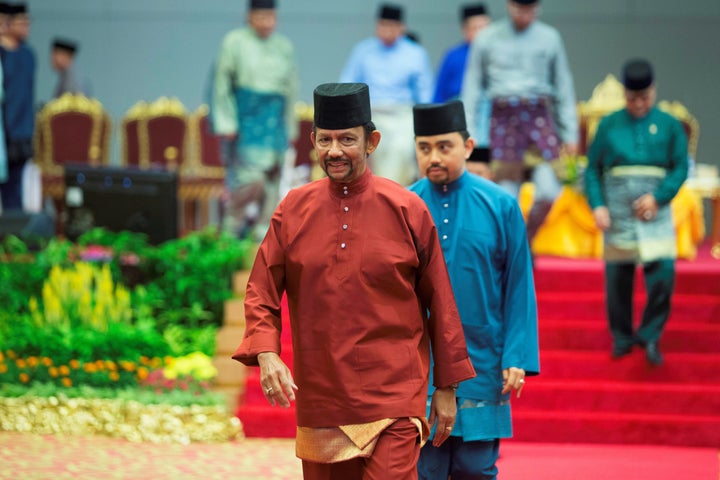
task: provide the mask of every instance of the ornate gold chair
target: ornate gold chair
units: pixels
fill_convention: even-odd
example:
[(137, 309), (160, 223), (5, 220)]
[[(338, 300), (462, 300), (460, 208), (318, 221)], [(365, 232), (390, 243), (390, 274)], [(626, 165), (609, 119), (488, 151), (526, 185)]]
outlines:
[(147, 103), (142, 100), (129, 109), (122, 121), (121, 134), (121, 164), (126, 167), (141, 168), (140, 151), (139, 127), (141, 120), (144, 116), (147, 109)]
[[(192, 229), (201, 228), (208, 224), (211, 201), (219, 202), (225, 190), (225, 171), (221, 156), (221, 143), (219, 137), (211, 131), (209, 120), (209, 108), (204, 103), (190, 116), (188, 135), (188, 154), (180, 170), (181, 175), (180, 190), (179, 194), (185, 208), (185, 224)], [(222, 215), (222, 209), (218, 208), (218, 216)]]
[[(602, 256), (602, 232), (595, 227), (592, 212), (584, 196), (574, 188), (566, 185), (550, 211), (545, 222), (538, 231), (531, 246), (535, 255), (547, 255), (583, 258), (598, 258)], [(624, 91), (623, 85), (612, 75), (608, 75), (601, 83), (596, 86), (590, 99), (586, 102), (579, 102), (578, 109), (580, 130), (579, 135), (579, 153), (584, 157), (593, 139), (600, 121), (604, 116), (625, 106)], [(678, 258), (694, 259), (697, 252), (697, 246), (704, 238), (703, 208), (700, 196), (685, 184), (671, 203), (678, 245)], [(691, 158), (695, 158), (699, 136), (699, 124), (686, 108), (677, 102), (660, 101), (657, 107), (674, 115), (682, 122), (688, 135), (688, 152)], [(526, 216), (532, 203), (532, 184), (526, 184), (522, 186), (519, 202)]]
[(35, 145), (35, 160), (41, 170), (43, 195), (54, 199), (59, 208), (64, 200), (64, 167), (68, 164), (78, 164), (99, 165), (108, 163), (112, 120), (98, 100), (85, 97), (80, 94), (67, 93), (62, 96), (47, 103), (38, 113), (36, 118)]

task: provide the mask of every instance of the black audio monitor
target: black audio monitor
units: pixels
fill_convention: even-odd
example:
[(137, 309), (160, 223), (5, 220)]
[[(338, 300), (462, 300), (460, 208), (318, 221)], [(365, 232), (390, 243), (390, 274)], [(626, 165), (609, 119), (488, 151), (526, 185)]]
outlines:
[(124, 230), (145, 233), (151, 243), (156, 244), (178, 237), (177, 174), (173, 172), (114, 167), (99, 167), (68, 165), (65, 169), (65, 200), (67, 216), (65, 232), (69, 239), (74, 240), (83, 233), (95, 227), (103, 227), (115, 232)]

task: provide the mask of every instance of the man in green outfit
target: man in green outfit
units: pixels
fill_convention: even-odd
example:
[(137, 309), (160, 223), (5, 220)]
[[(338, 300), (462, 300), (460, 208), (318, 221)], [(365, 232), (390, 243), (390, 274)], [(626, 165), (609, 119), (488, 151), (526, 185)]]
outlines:
[[(625, 88), (626, 108), (606, 116), (601, 122), (588, 153), (588, 168), (586, 174), (586, 192), (597, 226), (604, 231), (604, 247), (607, 313), (614, 344), (611, 356), (618, 358), (629, 354), (635, 344), (644, 345), (647, 361), (654, 365), (661, 365), (663, 360), (658, 343), (669, 315), (675, 276), (676, 241), (670, 203), (687, 177), (688, 170), (687, 139), (681, 122), (654, 106), (656, 95), (652, 66), (645, 60), (630, 60), (623, 67), (623, 81)], [(634, 274), (637, 263), (642, 264), (647, 295), (647, 302), (639, 328), (633, 332), (632, 315)]]

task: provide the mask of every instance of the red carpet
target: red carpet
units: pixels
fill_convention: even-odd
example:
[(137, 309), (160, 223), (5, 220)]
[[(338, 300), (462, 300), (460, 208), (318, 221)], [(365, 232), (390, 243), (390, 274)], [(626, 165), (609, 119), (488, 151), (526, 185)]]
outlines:
[[(529, 379), (522, 398), (513, 401), (515, 441), (561, 443), (646, 444), (706, 447), (720, 447), (720, 261), (710, 258), (707, 247), (702, 249), (696, 261), (678, 261), (676, 289), (671, 316), (661, 343), (666, 363), (660, 367), (649, 367), (640, 348), (628, 357), (614, 361), (609, 356), (611, 341), (606, 327), (603, 284), (603, 262), (594, 260), (576, 260), (544, 257), (537, 259), (535, 274), (538, 298), (542, 375)], [(294, 409), (273, 409), (268, 406), (259, 386), (257, 371), (248, 374), (246, 394), (237, 412), (248, 437), (294, 437)], [(640, 271), (636, 283), (636, 316), (639, 317), (644, 300)], [(290, 365), (292, 355), (289, 338), (283, 338), (283, 356)], [(683, 478), (699, 478), (687, 475)]]

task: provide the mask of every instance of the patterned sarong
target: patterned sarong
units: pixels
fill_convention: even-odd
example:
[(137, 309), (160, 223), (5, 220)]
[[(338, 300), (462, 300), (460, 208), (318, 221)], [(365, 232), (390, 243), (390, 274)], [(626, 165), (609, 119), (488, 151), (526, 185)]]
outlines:
[(649, 221), (637, 219), (633, 207), (633, 202), (643, 195), (654, 191), (665, 176), (665, 170), (659, 167), (641, 166), (623, 166), (611, 168), (604, 176), (603, 184), (605, 197), (610, 216), (611, 226), (604, 236), (604, 257), (607, 261), (630, 262), (647, 262), (662, 259), (674, 259), (677, 254), (675, 233), (670, 204), (661, 206), (655, 218)]

